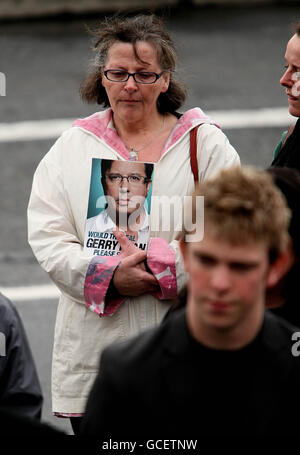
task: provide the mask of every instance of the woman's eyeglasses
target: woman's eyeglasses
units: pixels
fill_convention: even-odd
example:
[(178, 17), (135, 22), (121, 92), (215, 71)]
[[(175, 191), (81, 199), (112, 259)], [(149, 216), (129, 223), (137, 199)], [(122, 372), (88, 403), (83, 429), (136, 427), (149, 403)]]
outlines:
[(112, 69), (108, 70), (105, 70), (104, 73), (105, 77), (110, 81), (117, 82), (125, 82), (132, 76), (136, 83), (143, 84), (152, 84), (154, 83), (160, 78), (164, 71), (158, 74), (154, 72), (148, 72), (144, 71), (132, 73), (130, 73), (124, 70), (117, 70)]

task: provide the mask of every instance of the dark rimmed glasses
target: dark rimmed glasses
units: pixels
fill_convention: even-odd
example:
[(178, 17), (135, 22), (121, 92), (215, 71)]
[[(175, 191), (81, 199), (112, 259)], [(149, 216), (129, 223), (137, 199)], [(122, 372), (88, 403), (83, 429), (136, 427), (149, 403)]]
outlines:
[(158, 74), (154, 72), (141, 71), (139, 72), (131, 73), (124, 70), (109, 69), (104, 71), (104, 75), (109, 81), (116, 82), (127, 82), (130, 76), (132, 76), (136, 83), (141, 84), (152, 84), (156, 82), (160, 78), (164, 71)]
[(127, 176), (123, 176), (119, 174), (108, 174), (107, 176), (109, 180), (112, 184), (120, 186), (124, 180), (122, 179), (126, 179), (128, 183), (134, 186), (140, 186), (149, 182), (149, 179), (138, 174), (132, 174)]

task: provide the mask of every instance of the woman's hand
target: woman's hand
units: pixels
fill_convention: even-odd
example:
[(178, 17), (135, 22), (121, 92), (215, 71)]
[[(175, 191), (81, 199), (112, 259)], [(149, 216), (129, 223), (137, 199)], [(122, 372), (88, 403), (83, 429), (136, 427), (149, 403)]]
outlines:
[(146, 271), (144, 262), (147, 256), (146, 251), (142, 251), (129, 240), (124, 233), (118, 230), (114, 230), (114, 235), (119, 242), (122, 249), (120, 255), (122, 261), (117, 268), (114, 274), (113, 281), (114, 286), (120, 295), (127, 296), (138, 296), (143, 294), (156, 292), (159, 290), (159, 286), (155, 277), (150, 273)]

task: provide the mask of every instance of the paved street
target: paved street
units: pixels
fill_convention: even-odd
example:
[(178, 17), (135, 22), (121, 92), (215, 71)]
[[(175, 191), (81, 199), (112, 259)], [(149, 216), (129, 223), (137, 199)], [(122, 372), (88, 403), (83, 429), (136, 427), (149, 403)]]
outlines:
[[(278, 82), (283, 70), (285, 46), (290, 34), (290, 22), (300, 17), (298, 8), (294, 7), (258, 8), (199, 9), (168, 15), (167, 22), (177, 44), (180, 57), (179, 73), (189, 87), (189, 97), (185, 108), (197, 106), (208, 112), (215, 111), (255, 110), (265, 108), (285, 108), (287, 103), (286, 97)], [(69, 119), (86, 116), (98, 109), (82, 104), (77, 90), (92, 55), (90, 40), (85, 27), (93, 27), (97, 22), (93, 19), (78, 19), (71, 21), (45, 21), (29, 23), (0, 24), (0, 71), (6, 75), (6, 97), (0, 97), (0, 123), (44, 120), (51, 119)], [(28, 140), (0, 142), (0, 191), (1, 225), (0, 248), (0, 287), (10, 287), (49, 284), (50, 280), (37, 264), (26, 241), (26, 211), (34, 170), (41, 159), (54, 142), (54, 138), (35, 140)], [(51, 416), (50, 392), (50, 368), (55, 316), (57, 301), (52, 298), (16, 302), (25, 325), (36, 361), (45, 397), (43, 419), (70, 433), (70, 426), (67, 420), (58, 419)], [(266, 167), (270, 164), (274, 149), (285, 126), (251, 127), (242, 128), (232, 127), (223, 129), (240, 155), (242, 162)]]

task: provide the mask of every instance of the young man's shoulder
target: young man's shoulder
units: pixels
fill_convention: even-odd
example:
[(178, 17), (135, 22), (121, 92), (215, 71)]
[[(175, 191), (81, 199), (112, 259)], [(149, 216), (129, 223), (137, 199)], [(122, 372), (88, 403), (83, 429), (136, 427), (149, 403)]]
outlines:
[[(105, 367), (112, 371), (116, 370), (125, 375), (134, 367), (138, 365), (140, 373), (143, 374), (152, 369), (153, 365), (157, 365), (162, 357), (168, 355), (175, 355), (186, 352), (188, 340), (188, 331), (185, 316), (185, 308), (174, 312), (159, 325), (140, 334), (126, 341), (115, 343), (106, 348), (102, 354), (101, 361)], [(262, 338), (263, 351), (273, 358), (276, 363), (280, 362), (300, 365), (300, 356), (298, 361), (293, 354), (292, 348), (294, 343), (293, 336), (298, 333), (300, 338), (300, 328), (294, 326), (282, 318), (266, 310)], [(300, 355), (300, 340), (299, 342), (299, 357)]]
[(179, 346), (185, 343), (186, 334), (185, 309), (181, 309), (173, 314), (157, 326), (146, 331), (128, 340), (112, 344), (103, 351), (101, 362), (107, 362), (111, 366), (116, 365), (118, 369), (123, 368), (125, 370), (134, 364), (140, 363), (143, 367), (157, 360), (158, 357), (173, 347), (173, 341)]

